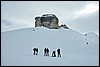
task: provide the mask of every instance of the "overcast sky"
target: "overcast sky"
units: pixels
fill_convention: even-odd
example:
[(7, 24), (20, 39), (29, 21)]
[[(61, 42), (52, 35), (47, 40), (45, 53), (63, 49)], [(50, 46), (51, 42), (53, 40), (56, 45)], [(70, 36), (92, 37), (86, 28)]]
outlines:
[(2, 33), (4, 31), (17, 29), (30, 27), (34, 27), (35, 25), (35, 19), (33, 19), (37, 16), (40, 16), (44, 14), (55, 14), (59, 19), (59, 25), (64, 24), (65, 24), (72, 29), (81, 33), (94, 32), (98, 34), (99, 34), (99, 1), (1, 1), (1, 29)]

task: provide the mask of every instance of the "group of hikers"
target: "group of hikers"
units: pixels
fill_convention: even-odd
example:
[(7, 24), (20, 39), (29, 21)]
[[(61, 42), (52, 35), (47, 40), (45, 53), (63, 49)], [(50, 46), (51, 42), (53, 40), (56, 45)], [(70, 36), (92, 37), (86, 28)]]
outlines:
[[(44, 48), (44, 56), (49, 56), (49, 49), (48, 48)], [(38, 55), (38, 48), (33, 48), (33, 55)], [(57, 53), (58, 57), (61, 57), (60, 50), (61, 49), (57, 49)], [(52, 57), (56, 57), (56, 51), (53, 51), (52, 53)]]

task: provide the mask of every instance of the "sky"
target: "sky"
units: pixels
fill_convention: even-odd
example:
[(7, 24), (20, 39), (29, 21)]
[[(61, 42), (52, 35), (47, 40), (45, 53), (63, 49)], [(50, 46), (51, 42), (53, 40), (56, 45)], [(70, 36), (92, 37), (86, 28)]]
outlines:
[(44, 14), (54, 14), (58, 17), (59, 21), (59, 25), (64, 24), (65, 24), (70, 28), (81, 33), (94, 32), (98, 34), (99, 36), (99, 1), (1, 1), (1, 32), (3, 32), (13, 30), (24, 28), (35, 27), (35, 17), (40, 16), (42, 16)]

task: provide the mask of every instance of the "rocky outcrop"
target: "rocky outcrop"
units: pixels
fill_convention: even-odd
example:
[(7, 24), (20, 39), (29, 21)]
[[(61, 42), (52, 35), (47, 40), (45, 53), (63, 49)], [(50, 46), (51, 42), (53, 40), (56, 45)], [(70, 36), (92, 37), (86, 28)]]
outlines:
[(59, 27), (62, 27), (66, 29), (70, 29), (64, 24), (63, 26), (63, 24)]
[(46, 27), (52, 29), (56, 29), (60, 28), (58, 23), (59, 21), (59, 19), (53, 14), (46, 14), (42, 15), (42, 17), (36, 17), (35, 20), (35, 27), (42, 27), (40, 26)]
[(59, 19), (53, 14), (45, 14), (43, 15), (41, 16), (43, 17), (35, 17), (35, 27), (42, 27), (40, 26), (46, 27), (50, 29), (58, 29), (62, 27), (66, 29), (69, 29), (69, 27), (68, 27), (64, 24), (63, 23), (60, 27), (58, 23), (59, 23)]
[(41, 19), (41, 17), (36, 17), (35, 20), (36, 20), (35, 23), (35, 27), (37, 27), (42, 26)]

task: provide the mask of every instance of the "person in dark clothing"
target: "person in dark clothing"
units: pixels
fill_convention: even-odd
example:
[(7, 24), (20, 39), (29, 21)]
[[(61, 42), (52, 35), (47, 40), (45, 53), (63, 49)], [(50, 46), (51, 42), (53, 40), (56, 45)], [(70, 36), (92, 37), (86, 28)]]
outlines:
[(33, 55), (35, 55), (36, 48), (33, 48)]
[(57, 49), (58, 57), (61, 57), (60, 50), (59, 48), (58, 51)]
[(49, 49), (48, 48), (44, 48), (44, 56), (49, 56)]
[(38, 55), (38, 48), (36, 48), (36, 55)]
[(47, 49), (45, 47), (44, 51), (44, 55), (45, 57), (47, 53)]
[(53, 51), (52, 53), (52, 57), (56, 57), (56, 51)]
[(49, 49), (47, 47), (47, 56), (49, 56)]
[(38, 48), (33, 48), (33, 55), (38, 55)]

